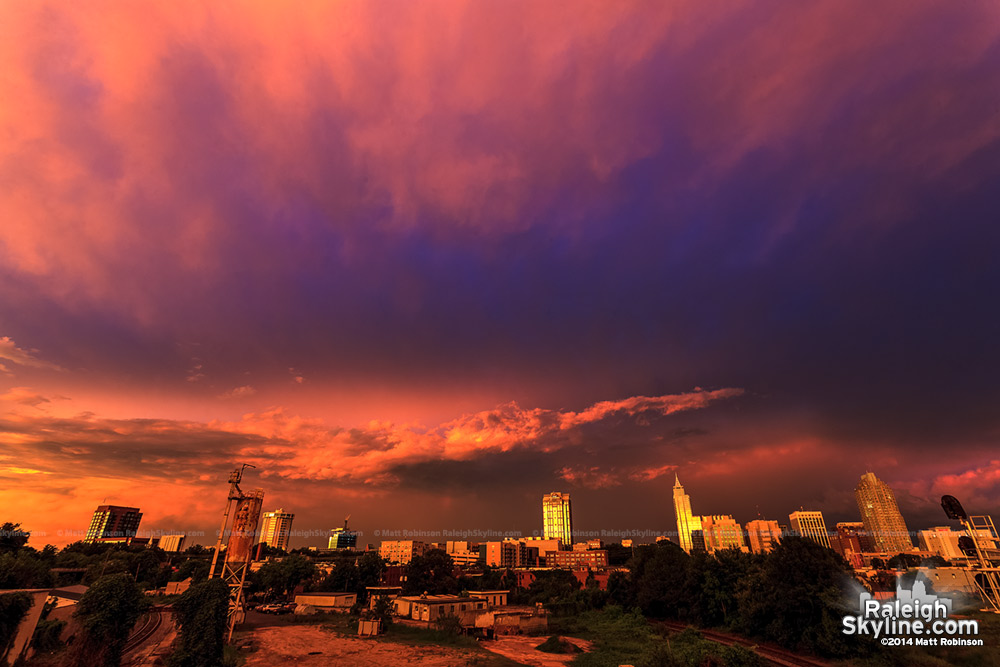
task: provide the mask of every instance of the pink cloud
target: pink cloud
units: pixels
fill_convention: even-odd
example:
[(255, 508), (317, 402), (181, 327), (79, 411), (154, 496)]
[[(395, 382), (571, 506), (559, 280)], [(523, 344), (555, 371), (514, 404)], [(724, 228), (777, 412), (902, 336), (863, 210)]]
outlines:
[(590, 489), (600, 489), (611, 488), (622, 484), (620, 477), (614, 473), (602, 471), (597, 466), (587, 468), (575, 467), (564, 467), (557, 472), (558, 476), (565, 481), (571, 484), (581, 486)]
[(41, 394), (27, 387), (13, 387), (4, 394), (0, 395), (0, 401), (4, 401), (34, 407), (38, 407), (43, 404), (49, 403), (53, 400), (65, 400), (65, 398), (60, 396), (50, 397)]
[(252, 386), (248, 385), (243, 385), (232, 389), (219, 395), (219, 398), (237, 400), (250, 397), (257, 393), (256, 389)]

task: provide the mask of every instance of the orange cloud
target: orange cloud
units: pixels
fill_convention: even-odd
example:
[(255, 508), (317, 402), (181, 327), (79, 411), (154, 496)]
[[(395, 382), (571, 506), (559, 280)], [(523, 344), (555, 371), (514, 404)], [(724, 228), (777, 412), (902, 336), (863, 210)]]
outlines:
[[(57, 365), (47, 361), (40, 359), (36, 356), (38, 350), (28, 350), (19, 348), (11, 338), (5, 336), (0, 338), (0, 358), (21, 366), (43, 369), (54, 370), (63, 370)], [(9, 372), (5, 367), (1, 367), (5, 372)]]

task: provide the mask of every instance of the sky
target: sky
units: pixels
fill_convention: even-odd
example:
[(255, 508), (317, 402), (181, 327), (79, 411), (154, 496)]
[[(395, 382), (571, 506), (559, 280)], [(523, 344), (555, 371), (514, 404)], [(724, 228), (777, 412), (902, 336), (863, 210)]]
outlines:
[(217, 4), (11, 2), (0, 25), (0, 516), (33, 531), (33, 546), (79, 540), (97, 504), (139, 506), (146, 531), (185, 532), (209, 545), (220, 522), (229, 470), (249, 462), (244, 487), (265, 489), (265, 508), (295, 512), (293, 546), (316, 545), (349, 514), (364, 544), (396, 531), (427, 532), (431, 539), (541, 530), (541, 495), (556, 490), (572, 494), (575, 529), (608, 537), (675, 530), (670, 491), (678, 475), (697, 513), (780, 520), (799, 508), (823, 510), (828, 522), (860, 520), (852, 489), (869, 469), (892, 486), (911, 530), (947, 524), (938, 499), (952, 493), (973, 513), (1000, 514), (1000, 224), (1000, 6), (992, 2), (818, 0), (814, 2), (326, 2)]

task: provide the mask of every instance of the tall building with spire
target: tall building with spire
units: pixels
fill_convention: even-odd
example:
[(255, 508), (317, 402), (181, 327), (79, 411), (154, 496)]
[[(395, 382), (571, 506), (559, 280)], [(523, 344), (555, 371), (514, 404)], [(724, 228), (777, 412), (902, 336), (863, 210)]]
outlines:
[(877, 478), (874, 473), (868, 472), (863, 475), (855, 491), (857, 501), (865, 531), (875, 551), (894, 554), (913, 550), (913, 543), (897, 504), (893, 491), (887, 484)]
[(563, 545), (573, 545), (570, 493), (553, 492), (543, 496), (543, 531), (544, 539), (559, 539)]
[(677, 523), (679, 544), (686, 552), (690, 553), (692, 549), (692, 531), (702, 531), (701, 517), (692, 516), (690, 498), (685, 492), (675, 473), (675, 484), (673, 488), (673, 500), (676, 519)]

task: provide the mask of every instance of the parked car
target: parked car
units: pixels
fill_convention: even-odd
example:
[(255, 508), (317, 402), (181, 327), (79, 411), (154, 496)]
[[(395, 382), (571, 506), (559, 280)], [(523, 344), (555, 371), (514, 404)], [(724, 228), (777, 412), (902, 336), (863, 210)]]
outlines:
[(266, 604), (257, 608), (257, 611), (261, 613), (276, 614), (284, 614), (291, 613), (294, 609), (294, 605), (290, 608), (284, 604)]

